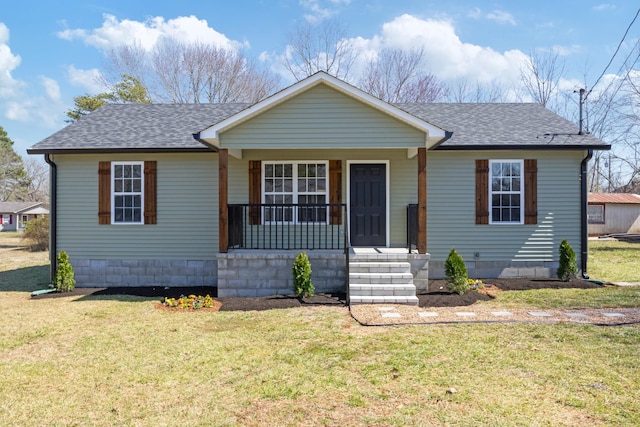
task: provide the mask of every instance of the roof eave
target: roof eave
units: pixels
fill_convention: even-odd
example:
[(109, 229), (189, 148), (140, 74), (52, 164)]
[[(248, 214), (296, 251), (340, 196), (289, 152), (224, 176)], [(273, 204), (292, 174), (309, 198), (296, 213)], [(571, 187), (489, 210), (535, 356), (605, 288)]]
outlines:
[(602, 150), (610, 150), (612, 145), (592, 144), (587, 145), (583, 144), (559, 145), (535, 144), (522, 144), (516, 145), (494, 144), (467, 144), (463, 145), (447, 144), (440, 144), (432, 149), (445, 151), (446, 150), (454, 151), (467, 150), (583, 150), (587, 149)]
[(42, 149), (34, 148), (27, 149), (27, 154), (33, 155), (42, 154), (104, 154), (127, 153), (153, 153), (157, 154), (164, 153), (179, 153), (210, 152), (214, 153), (218, 151), (214, 148), (209, 146), (204, 146), (201, 148), (157, 148), (158, 147), (150, 148), (77, 148), (73, 149), (65, 148)]

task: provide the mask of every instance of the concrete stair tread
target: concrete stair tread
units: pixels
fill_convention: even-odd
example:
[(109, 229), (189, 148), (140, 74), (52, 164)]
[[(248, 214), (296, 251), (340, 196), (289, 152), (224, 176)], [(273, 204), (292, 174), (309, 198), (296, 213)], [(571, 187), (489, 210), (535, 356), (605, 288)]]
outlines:
[(418, 305), (419, 301), (416, 296), (392, 296), (387, 295), (383, 296), (350, 296), (350, 304), (397, 304), (414, 305)]

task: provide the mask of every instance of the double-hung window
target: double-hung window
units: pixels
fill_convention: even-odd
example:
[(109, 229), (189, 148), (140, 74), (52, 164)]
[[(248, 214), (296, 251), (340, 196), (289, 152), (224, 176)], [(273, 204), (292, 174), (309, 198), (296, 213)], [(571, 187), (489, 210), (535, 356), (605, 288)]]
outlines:
[(144, 190), (144, 181), (143, 176), (144, 162), (113, 162), (111, 174), (112, 180), (112, 223), (117, 224), (142, 224), (144, 216), (143, 210), (144, 202), (143, 198)]
[(489, 189), (490, 193), (489, 202), (490, 216), (492, 224), (522, 224), (524, 216), (524, 197), (523, 160), (490, 160), (490, 184)]
[(327, 223), (328, 177), (328, 162), (295, 162), (287, 161), (285, 162), (264, 162), (263, 173), (263, 204), (268, 205), (264, 209), (264, 218), (267, 223), (281, 222), (300, 223)]

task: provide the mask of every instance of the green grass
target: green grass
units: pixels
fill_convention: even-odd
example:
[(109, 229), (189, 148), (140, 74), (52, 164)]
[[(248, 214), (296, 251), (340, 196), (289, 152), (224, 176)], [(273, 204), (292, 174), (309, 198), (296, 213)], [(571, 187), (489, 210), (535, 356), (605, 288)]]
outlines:
[(573, 309), (594, 308), (629, 307), (640, 307), (640, 286), (628, 287), (607, 286), (603, 288), (587, 289), (547, 289), (523, 291), (503, 292), (496, 293), (496, 299), (483, 304), (513, 308), (529, 307), (546, 308), (569, 308)]
[(640, 257), (640, 243), (629, 243), (613, 241), (599, 241), (589, 240), (588, 272), (590, 277), (610, 282), (620, 281), (625, 282), (640, 282), (640, 269), (638, 268)]
[[(3, 425), (91, 425), (104, 426), (191, 425), (239, 426), (358, 425), (391, 426), (419, 425), (528, 426), (631, 426), (640, 425), (640, 371), (637, 366), (640, 349), (640, 326), (602, 327), (569, 323), (552, 324), (500, 323), (382, 327), (360, 327), (342, 307), (311, 307), (260, 312), (170, 312), (157, 309), (153, 299), (111, 296), (30, 300), (27, 292), (38, 287), (46, 274), (46, 256), (24, 253), (17, 269), (10, 261), (0, 265), (0, 417)], [(607, 288), (595, 290), (505, 292), (503, 303), (552, 307), (563, 299), (573, 306), (609, 305), (622, 306), (636, 305), (638, 294), (634, 289)], [(446, 393), (452, 387), (458, 392)]]

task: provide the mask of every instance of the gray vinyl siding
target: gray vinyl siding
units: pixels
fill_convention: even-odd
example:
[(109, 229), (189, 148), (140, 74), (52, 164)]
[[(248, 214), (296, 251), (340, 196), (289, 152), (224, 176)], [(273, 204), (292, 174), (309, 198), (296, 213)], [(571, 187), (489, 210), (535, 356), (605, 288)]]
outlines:
[[(485, 261), (534, 262), (557, 261), (559, 244), (566, 237), (576, 253), (580, 253), (580, 163), (585, 154), (580, 151), (487, 151), (465, 152), (455, 151), (441, 152), (429, 151), (427, 158), (428, 181), (427, 216), (427, 249), (433, 261), (444, 261), (452, 248), (456, 249), (466, 261)], [(537, 159), (538, 224), (533, 225), (475, 225), (475, 159)], [(474, 253), (478, 253), (479, 258), (474, 258)]]
[[(92, 259), (139, 259), (214, 260), (218, 249), (218, 154), (194, 154), (163, 154), (57, 155), (52, 158), (58, 166), (58, 182), (57, 249), (67, 251), (71, 258)], [(157, 225), (98, 225), (98, 161), (139, 161), (157, 160)]]
[(342, 195), (343, 203), (347, 203), (347, 182), (349, 176), (347, 160), (373, 162), (389, 160), (388, 170), (390, 186), (389, 197), (390, 209), (389, 213), (390, 239), (390, 247), (404, 247), (406, 243), (406, 206), (410, 203), (417, 203), (417, 159), (407, 159), (407, 150), (383, 150), (243, 150), (243, 159), (229, 158), (229, 203), (236, 203), (241, 204), (248, 203), (248, 160), (296, 160), (301, 161), (342, 160)]
[(221, 147), (230, 149), (289, 148), (297, 149), (312, 148), (376, 148), (425, 147), (425, 133), (333, 89), (323, 85), (319, 85), (225, 132), (220, 135)]

